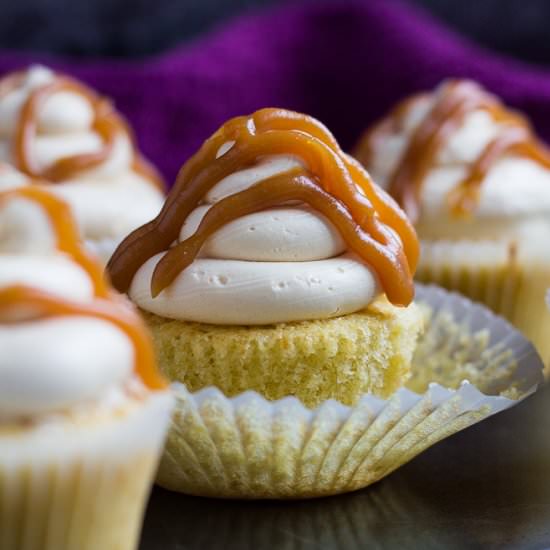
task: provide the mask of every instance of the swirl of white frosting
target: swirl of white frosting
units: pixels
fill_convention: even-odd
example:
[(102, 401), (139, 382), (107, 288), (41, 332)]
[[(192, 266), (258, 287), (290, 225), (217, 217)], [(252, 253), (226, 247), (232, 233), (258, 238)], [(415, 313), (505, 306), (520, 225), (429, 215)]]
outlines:
[(1, 255), (0, 276), (0, 289), (15, 285), (23, 285), (39, 289), (62, 297), (80, 301), (90, 300), (93, 295), (93, 289), (91, 281), (88, 275), (83, 269), (64, 254), (58, 254), (49, 256), (41, 255)]
[(132, 343), (126, 335), (108, 322), (96, 318), (75, 316), (71, 317), (57, 317), (11, 325), (0, 325), (0, 417), (25, 416), (63, 410), (95, 398), (114, 386), (122, 384), (132, 373), (135, 352)]
[[(18, 310), (10, 312), (15, 322), (0, 325), (0, 420), (59, 411), (97, 397), (120, 384), (132, 374), (134, 363), (134, 347), (128, 336), (112, 323), (93, 317), (79, 316), (33, 319), (33, 312), (22, 306)], [(74, 302), (89, 303), (95, 299), (92, 281), (88, 273), (70, 257), (56, 249), (56, 236), (51, 223), (39, 204), (27, 198), (19, 197), (0, 202), (0, 291), (21, 284)]]
[(48, 254), (56, 251), (56, 236), (52, 228), (51, 220), (40, 204), (21, 196), (16, 196), (0, 204), (0, 254), (14, 253), (23, 254)]
[[(244, 216), (225, 225), (210, 237), (201, 250), (200, 257), (181, 273), (169, 287), (153, 299), (150, 289), (153, 270), (164, 254), (155, 256), (145, 263), (135, 275), (129, 291), (130, 298), (143, 309), (167, 318), (214, 324), (241, 325), (255, 325), (328, 318), (361, 310), (374, 300), (379, 293), (378, 281), (373, 271), (355, 256), (346, 252), (346, 246), (339, 233), (329, 220), (309, 207), (299, 204), (286, 204), (279, 207)], [(301, 165), (297, 159), (286, 156), (274, 156), (262, 159), (257, 165), (234, 173), (217, 183), (206, 196), (205, 203), (191, 213), (181, 228), (180, 241), (192, 235), (209, 208), (221, 199), (244, 190), (265, 179)], [(225, 154), (232, 146), (229, 142), (221, 148), (217, 155)]]
[(22, 284), (73, 299), (83, 300), (93, 298), (93, 285), (88, 273), (79, 265), (66, 255), (57, 250), (57, 238), (50, 219), (39, 203), (21, 196), (15, 196), (6, 201), (0, 201), (0, 288), (18, 284)]
[[(434, 163), (422, 183), (420, 194), (420, 216), (416, 228), (421, 238), (439, 238), (443, 239), (466, 238), (505, 238), (525, 232), (537, 234), (542, 222), (550, 220), (550, 171), (535, 161), (515, 154), (506, 154), (494, 163), (479, 188), (479, 197), (473, 217), (467, 219), (451, 215), (448, 196), (466, 177), (472, 164), (502, 129), (504, 123), (496, 120), (485, 110), (479, 109), (468, 113), (454, 133), (450, 135), (441, 148)], [(391, 177), (402, 158), (414, 132), (425, 119), (435, 102), (444, 91), (445, 83), (430, 95), (412, 102), (405, 114), (401, 125), (371, 141), (371, 151), (368, 169), (373, 177), (382, 187), (387, 188)]]
[[(131, 231), (156, 215), (161, 207), (164, 199), (162, 191), (133, 167), (134, 147), (126, 133), (121, 131), (115, 139), (112, 152), (104, 162), (69, 179), (50, 185), (51, 191), (70, 205), (79, 224), (84, 239), (89, 242), (92, 249), (108, 257), (121, 239)], [(37, 115), (37, 133), (31, 144), (31, 154), (41, 170), (51, 167), (56, 161), (70, 156), (99, 152), (103, 147), (103, 141), (93, 127), (94, 111), (88, 99), (77, 93), (68, 91), (59, 91), (48, 96)], [(36, 66), (27, 70), (19, 86), (0, 97), (0, 161), (15, 165), (13, 151), (15, 131), (22, 107), (32, 92), (56, 81), (57, 75), (46, 67)], [(0, 189), (31, 183), (23, 175), (0, 169)]]

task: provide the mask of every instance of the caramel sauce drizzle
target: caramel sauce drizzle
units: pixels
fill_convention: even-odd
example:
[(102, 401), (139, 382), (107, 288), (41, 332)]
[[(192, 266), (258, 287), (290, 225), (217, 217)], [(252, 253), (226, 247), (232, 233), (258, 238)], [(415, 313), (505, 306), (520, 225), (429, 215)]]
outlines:
[(68, 205), (43, 189), (37, 186), (25, 186), (0, 193), (0, 204), (19, 198), (27, 199), (40, 205), (48, 217), (56, 238), (56, 248), (68, 255), (86, 271), (89, 276), (93, 286), (95, 296), (107, 298), (110, 292), (101, 268), (93, 258), (89, 255), (80, 244), (78, 228), (75, 223)]
[[(17, 168), (33, 178), (43, 178), (52, 183), (67, 180), (80, 172), (94, 168), (105, 162), (111, 156), (117, 135), (125, 134), (132, 143), (133, 151), (132, 169), (164, 191), (164, 181), (156, 169), (138, 153), (135, 137), (127, 122), (114, 108), (110, 101), (101, 97), (82, 83), (67, 77), (56, 77), (54, 81), (31, 92), (22, 107), (15, 131), (14, 150), (15, 163)], [(37, 134), (38, 114), (45, 101), (52, 95), (61, 91), (73, 93), (81, 96), (89, 102), (94, 112), (94, 120), (92, 128), (103, 140), (103, 146), (98, 152), (75, 155), (58, 159), (50, 168), (40, 169), (32, 155), (32, 145)], [(24, 80), (25, 72), (11, 74), (0, 81), (0, 98), (17, 89)]]
[[(449, 139), (460, 127), (468, 114), (477, 110), (484, 110), (500, 125), (499, 134), (489, 142), (479, 156), (469, 167), (466, 177), (449, 195), (449, 205), (452, 213), (457, 216), (467, 216), (473, 213), (477, 205), (481, 184), (496, 161), (506, 155), (516, 155), (532, 159), (550, 170), (550, 153), (537, 139), (527, 119), (519, 113), (506, 109), (498, 99), (471, 81), (458, 80), (447, 83), (441, 91), (430, 111), (414, 132), (406, 149), (390, 180), (389, 191), (414, 222), (418, 219), (420, 195), (423, 182), (436, 161), (438, 155)], [(405, 116), (419, 100), (419, 96), (414, 96), (397, 106), (386, 119), (364, 135), (356, 150), (356, 156), (366, 167), (370, 164), (376, 141), (401, 128)]]
[(135, 349), (135, 370), (149, 388), (158, 389), (165, 387), (165, 382), (157, 371), (151, 341), (137, 314), (110, 289), (100, 266), (87, 253), (79, 243), (78, 229), (72, 217), (69, 206), (42, 188), (33, 186), (27, 186), (0, 193), (0, 206), (7, 201), (19, 198), (27, 199), (39, 204), (50, 220), (56, 239), (56, 246), (59, 251), (67, 254), (87, 272), (93, 285), (95, 299), (89, 303), (75, 303), (34, 288), (21, 285), (14, 285), (0, 290), (0, 323), (21, 322), (16, 313), (20, 311), (33, 311), (32, 319), (36, 319), (57, 316), (72, 316), (81, 315), (99, 318), (113, 323), (129, 337)]
[(91, 317), (107, 321), (115, 325), (125, 333), (132, 342), (135, 352), (135, 370), (145, 385), (152, 390), (165, 388), (167, 384), (157, 370), (152, 343), (146, 331), (138, 317), (130, 308), (120, 305), (115, 308), (110, 300), (97, 299), (89, 303), (76, 303), (47, 293), (41, 290), (21, 285), (15, 285), (0, 290), (0, 323), (7, 324), (22, 321), (15, 313), (22, 309), (32, 313), (31, 317), (26, 320), (35, 320), (64, 316), (80, 316)]
[[(397, 305), (408, 305), (414, 296), (412, 278), (418, 259), (419, 248), (415, 232), (407, 218), (387, 194), (373, 184), (365, 170), (355, 160), (343, 153), (330, 132), (316, 120), (308, 116), (280, 109), (263, 109), (248, 117), (236, 117), (222, 126), (182, 168), (163, 208), (157, 218), (130, 234), (116, 250), (108, 265), (113, 284), (121, 292), (127, 291), (136, 272), (144, 262), (156, 254), (171, 249), (158, 264), (152, 277), (151, 290), (154, 297), (172, 283), (176, 276), (193, 261), (205, 240), (223, 225), (246, 214), (266, 209), (290, 200), (300, 200), (325, 214), (340, 231), (349, 248), (375, 269), (388, 299)], [(172, 243), (177, 240), (181, 226), (187, 217), (204, 199), (209, 190), (225, 177), (272, 155), (292, 155), (302, 160), (306, 168), (286, 172), (264, 180), (241, 192), (222, 200), (210, 209), (193, 236), (171, 248)], [(217, 153), (221, 146), (230, 141), (235, 142), (231, 149), (218, 158)]]

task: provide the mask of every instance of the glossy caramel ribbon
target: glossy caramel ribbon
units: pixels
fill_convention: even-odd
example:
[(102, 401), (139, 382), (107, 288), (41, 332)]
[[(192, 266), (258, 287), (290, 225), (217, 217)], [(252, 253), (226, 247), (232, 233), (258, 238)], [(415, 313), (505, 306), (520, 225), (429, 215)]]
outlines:
[[(402, 157), (392, 174), (388, 188), (390, 193), (405, 210), (413, 222), (418, 220), (420, 196), (422, 185), (428, 173), (435, 165), (438, 155), (449, 139), (460, 127), (468, 114), (478, 110), (486, 111), (500, 126), (498, 135), (488, 143), (476, 160), (469, 166), (467, 175), (449, 195), (449, 206), (452, 213), (458, 216), (472, 215), (478, 203), (480, 186), (495, 162), (503, 156), (509, 154), (532, 159), (550, 170), (550, 153), (536, 137), (527, 119), (519, 113), (505, 108), (498, 99), (473, 82), (465, 80), (454, 80), (446, 83), (439, 92), (429, 112), (414, 132)], [(376, 141), (385, 139), (387, 135), (401, 130), (406, 117), (418, 102), (426, 100), (427, 94), (418, 94), (400, 103), (387, 117), (364, 134), (354, 152), (355, 157), (368, 169), (376, 147)]]
[[(224, 225), (244, 215), (270, 208), (289, 201), (299, 201), (309, 205), (326, 216), (340, 232), (348, 247), (374, 269), (389, 300), (396, 305), (409, 305), (414, 295), (412, 277), (418, 260), (419, 248), (417, 237), (407, 217), (388, 195), (374, 184), (359, 163), (344, 153), (328, 130), (316, 120), (305, 115), (281, 109), (263, 109), (248, 117), (237, 117), (224, 124), (182, 168), (163, 208), (157, 218), (133, 232), (121, 244), (109, 262), (108, 269), (115, 287), (122, 292), (127, 291), (137, 270), (153, 255), (168, 250), (156, 267), (150, 284), (153, 297), (170, 285), (180, 272), (192, 263), (207, 238)], [(304, 166), (268, 178), (241, 192), (221, 200), (208, 211), (194, 235), (172, 247), (178, 236), (182, 225), (191, 212), (202, 203), (207, 193), (222, 179), (271, 155), (288, 155), (299, 158)], [(221, 147), (229, 142), (233, 145), (224, 155), (218, 156)]]
[[(126, 334), (132, 343), (135, 351), (135, 371), (150, 389), (161, 389), (167, 385), (157, 370), (152, 343), (139, 317), (124, 300), (110, 289), (99, 264), (92, 259), (80, 244), (77, 227), (66, 204), (45, 190), (35, 186), (28, 186), (0, 193), (0, 207), (8, 201), (19, 198), (31, 201), (39, 205), (47, 216), (55, 236), (57, 249), (68, 256), (85, 270), (93, 284), (94, 296), (90, 302), (77, 303), (35, 288), (23, 285), (11, 285), (0, 290), (0, 324), (13, 323), (60, 316), (87, 316), (105, 320), (113, 324)], [(23, 311), (24, 318), (20, 317)]]
[[(18, 169), (33, 178), (41, 178), (53, 183), (69, 179), (81, 172), (98, 166), (106, 161), (112, 153), (115, 141), (117, 135), (126, 135), (133, 145), (133, 159), (131, 168), (158, 187), (164, 190), (164, 181), (154, 167), (138, 153), (134, 135), (125, 119), (115, 110), (111, 103), (80, 82), (65, 76), (55, 76), (53, 81), (38, 87), (31, 92), (21, 108), (16, 125), (13, 150), (15, 164)], [(36, 162), (33, 153), (33, 143), (37, 134), (38, 118), (41, 107), (48, 98), (59, 92), (69, 92), (80, 96), (88, 101), (94, 111), (94, 120), (91, 129), (99, 134), (104, 144), (98, 152), (73, 155), (59, 159), (47, 169), (41, 169)], [(27, 72), (21, 71), (0, 79), (0, 100), (23, 84)]]

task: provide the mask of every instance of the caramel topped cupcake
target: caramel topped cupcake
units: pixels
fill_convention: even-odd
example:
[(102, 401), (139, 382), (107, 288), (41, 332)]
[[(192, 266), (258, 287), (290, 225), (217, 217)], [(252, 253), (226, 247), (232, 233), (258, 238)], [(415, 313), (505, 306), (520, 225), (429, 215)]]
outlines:
[(392, 195), (413, 219), (422, 244), (423, 251), (417, 276), (420, 280), (435, 282), (484, 302), (497, 312), (506, 316), (536, 344), (544, 359), (550, 362), (550, 345), (546, 337), (550, 319), (543, 306), (544, 289), (550, 284), (550, 254), (547, 243), (550, 238), (550, 153), (535, 135), (529, 121), (521, 114), (506, 108), (499, 99), (471, 81), (448, 81), (433, 92), (414, 96), (399, 104), (388, 116), (368, 130), (357, 147), (355, 155), (369, 171)]
[(77, 228), (66, 204), (39, 187), (30, 186), (0, 193), (0, 500), (6, 504), (0, 508), (0, 544), (1, 548), (58, 549), (135, 549), (143, 509), (157, 463), (169, 417), (171, 402), (164, 380), (158, 372), (150, 339), (137, 314), (104, 280), (101, 267), (80, 247)]
[[(114, 254), (107, 268), (117, 289), (128, 294), (139, 307), (152, 332), (161, 369), (171, 382), (177, 405), (156, 481), (163, 487), (196, 495), (232, 498), (310, 498), (359, 489), (383, 477), (437, 441), (512, 403), (498, 395), (484, 396), (473, 384), (482, 379), (497, 393), (513, 385), (513, 391), (531, 390), (540, 378), (540, 363), (531, 346), (505, 322), (458, 296), (433, 288), (420, 290), (421, 307), (414, 303), (413, 279), (419, 248), (415, 232), (403, 211), (336, 142), (328, 130), (312, 117), (280, 109), (266, 109), (226, 122), (183, 167), (159, 216), (127, 237)], [(441, 387), (450, 364), (454, 390)], [(522, 383), (512, 376), (520, 368)]]
[[(25, 184), (47, 184), (52, 192), (69, 203), (77, 219), (83, 238), (106, 260), (124, 235), (155, 215), (160, 209), (163, 199), (163, 183), (160, 176), (138, 151), (129, 125), (108, 100), (102, 97), (82, 83), (41, 66), (34, 66), (24, 71), (13, 73), (0, 80), (0, 160), (11, 165), (26, 176)], [(4, 170), (0, 170), (0, 189), (8, 187), (10, 181)]]
[(124, 240), (107, 267), (117, 290), (127, 293), (143, 311), (154, 335), (161, 368), (170, 379), (183, 382), (193, 391), (213, 384), (230, 396), (253, 389), (272, 400), (294, 394), (312, 407), (331, 397), (351, 404), (367, 390), (385, 396), (407, 379), (416, 338), (421, 327), (420, 314), (411, 303), (414, 293), (412, 278), (418, 255), (417, 237), (404, 214), (355, 161), (343, 153), (329, 131), (312, 117), (280, 109), (263, 109), (250, 116), (231, 119), (184, 165), (160, 215)]

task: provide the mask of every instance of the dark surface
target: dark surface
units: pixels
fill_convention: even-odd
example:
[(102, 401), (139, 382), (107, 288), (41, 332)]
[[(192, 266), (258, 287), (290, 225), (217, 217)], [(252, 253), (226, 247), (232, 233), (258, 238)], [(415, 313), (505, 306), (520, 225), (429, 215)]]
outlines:
[(145, 521), (141, 550), (223, 549), (227, 550), (300, 549), (409, 549), (447, 548), (452, 549), (540, 549), (550, 547), (550, 388), (546, 388), (516, 407), (489, 419), (436, 445), (382, 481), (364, 490), (352, 494), (310, 501), (290, 502), (248, 502), (207, 500), (155, 489)]
[[(63, 0), (1, 0), (0, 48), (45, 51), (81, 56), (112, 56), (117, 57), (140, 56), (158, 53), (205, 32), (232, 16), (257, 8), (278, 4), (288, 4), (315, 0), (154, 0), (95, 0), (91, 1)], [(423, 6), (451, 26), (490, 48), (539, 63), (550, 64), (550, 43), (548, 30), (550, 22), (550, 1), (541, 0), (403, 0)]]

